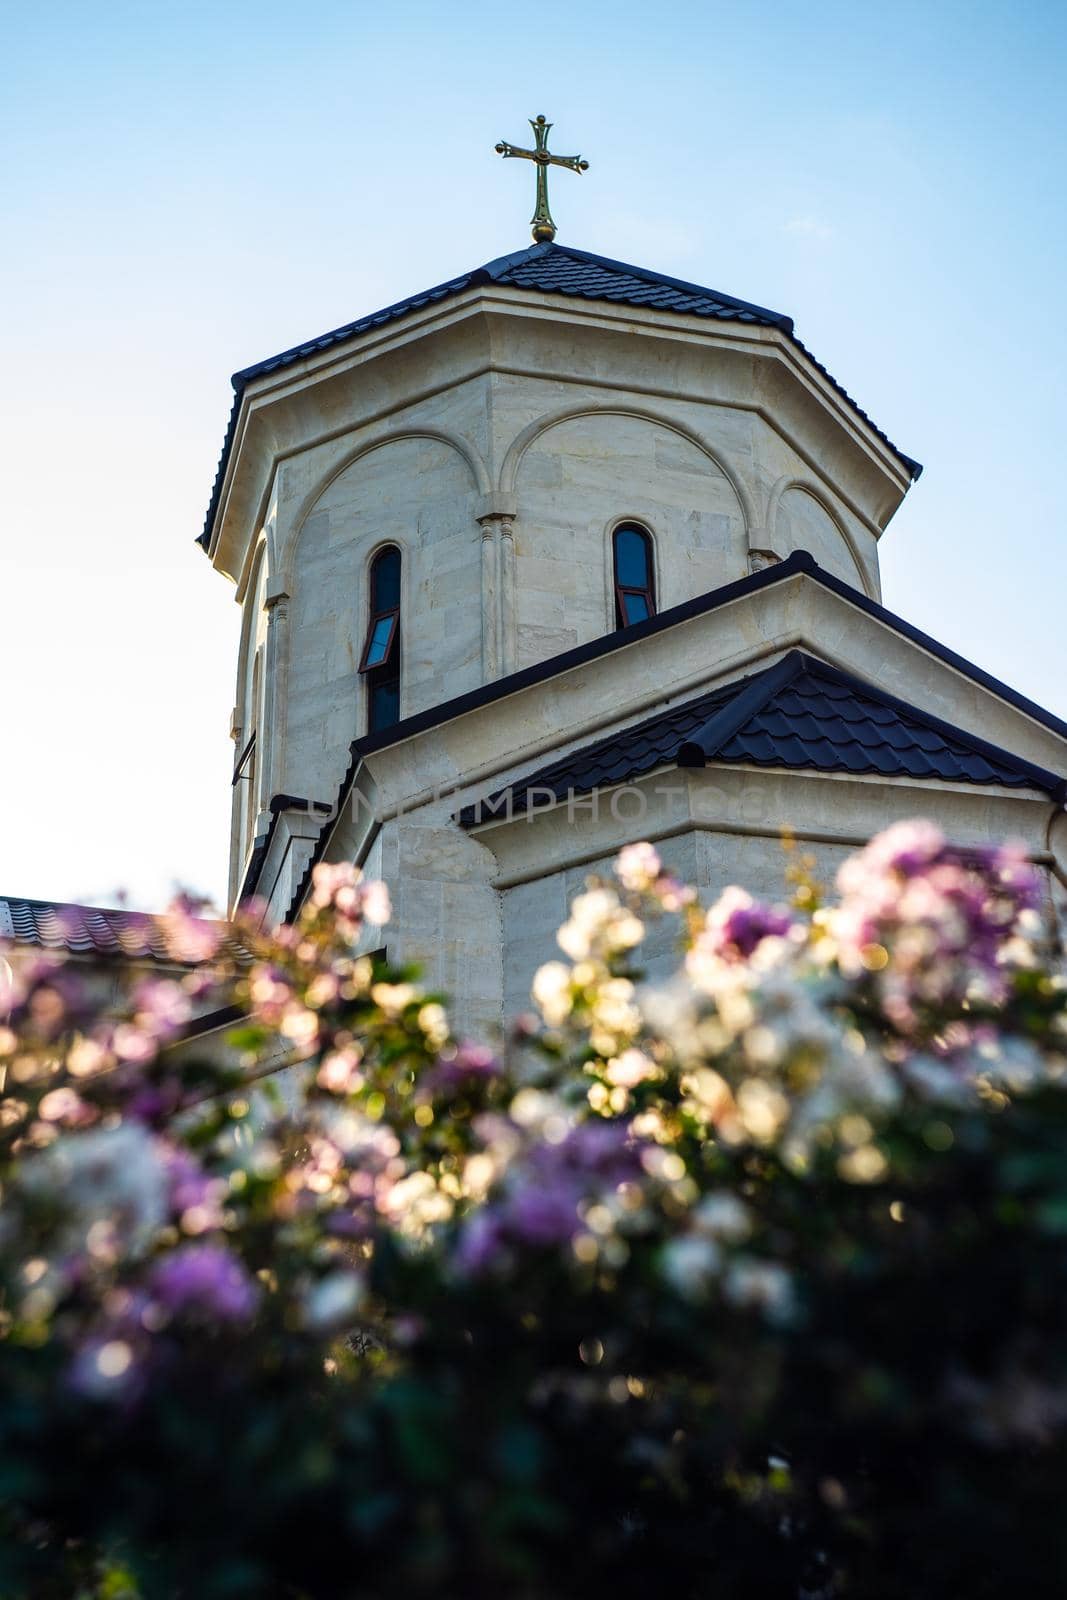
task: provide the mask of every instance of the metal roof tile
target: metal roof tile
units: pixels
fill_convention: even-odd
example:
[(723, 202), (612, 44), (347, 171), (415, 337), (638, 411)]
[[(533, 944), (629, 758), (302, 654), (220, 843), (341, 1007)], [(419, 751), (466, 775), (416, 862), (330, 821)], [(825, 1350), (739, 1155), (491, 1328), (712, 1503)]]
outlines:
[(529, 791), (550, 789), (558, 799), (627, 781), (668, 763), (690, 766), (735, 762), (794, 769), (934, 779), (950, 782), (1036, 788), (1061, 797), (1067, 794), (1065, 779), (946, 723), (860, 679), (795, 649), (766, 670), (654, 715), (573, 752), (458, 814), (464, 827), (526, 810)]
[(164, 918), (146, 913), (14, 897), (0, 897), (0, 908), (6, 909), (7, 917), (0, 917), (0, 923), (10, 923), (9, 943), (62, 951), (75, 955), (95, 954), (102, 956), (135, 959), (151, 959), (174, 965), (184, 964), (171, 952)]
[(235, 395), (203, 530), (197, 542), (208, 548), (235, 435), (241, 396), (249, 383), (376, 328), (477, 286), (496, 285), (653, 308), (685, 315), (779, 328), (916, 478), (922, 467), (898, 448), (796, 337), (791, 317), (698, 285), (563, 245), (547, 242), (507, 255), (236, 372), (232, 379)]

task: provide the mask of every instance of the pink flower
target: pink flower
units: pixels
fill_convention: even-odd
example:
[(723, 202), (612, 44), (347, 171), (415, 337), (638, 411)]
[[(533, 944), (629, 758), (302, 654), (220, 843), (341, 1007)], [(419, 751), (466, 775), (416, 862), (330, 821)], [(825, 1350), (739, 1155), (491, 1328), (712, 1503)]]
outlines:
[(839, 965), (848, 976), (869, 976), (889, 1019), (904, 1032), (914, 1032), (930, 1009), (955, 1008), (976, 988), (994, 1003), (1006, 993), (1005, 944), (1019, 928), (1021, 915), (1039, 903), (1040, 881), (1020, 845), (970, 851), (950, 845), (934, 824), (921, 821), (895, 824), (842, 866), (837, 881), (843, 899), (828, 923), (837, 945)]
[(134, 991), (135, 1019), (138, 1025), (158, 1040), (173, 1039), (190, 1020), (192, 1010), (189, 998), (182, 986), (172, 980), (152, 978), (141, 982)]
[(136, 1065), (145, 1065), (154, 1060), (157, 1054), (158, 1046), (156, 1039), (134, 1023), (119, 1023), (113, 1031), (109, 1042), (111, 1051), (120, 1060)]
[(362, 1058), (360, 1050), (356, 1046), (349, 1045), (331, 1052), (324, 1057), (317, 1074), (318, 1085), (331, 1093), (345, 1095), (362, 1086), (363, 1080), (360, 1068)]
[(75, 1090), (68, 1086), (61, 1086), (45, 1094), (40, 1102), (39, 1111), (41, 1116), (45, 1121), (58, 1123), (68, 1126), (78, 1126), (93, 1122), (98, 1115), (96, 1109), (88, 1104)]
[(358, 885), (362, 875), (359, 869), (351, 863), (319, 863), (313, 869), (311, 902), (316, 908), (323, 909), (337, 902), (339, 896)]
[(293, 989), (288, 979), (281, 970), (266, 963), (260, 963), (253, 967), (249, 977), (249, 996), (257, 1017), (269, 1024), (277, 1024), (293, 999)]
[(222, 923), (208, 920), (197, 914), (207, 908), (208, 902), (181, 892), (172, 902), (162, 919), (164, 935), (171, 953), (176, 960), (193, 964), (212, 960), (217, 953), (224, 937), (225, 929)]

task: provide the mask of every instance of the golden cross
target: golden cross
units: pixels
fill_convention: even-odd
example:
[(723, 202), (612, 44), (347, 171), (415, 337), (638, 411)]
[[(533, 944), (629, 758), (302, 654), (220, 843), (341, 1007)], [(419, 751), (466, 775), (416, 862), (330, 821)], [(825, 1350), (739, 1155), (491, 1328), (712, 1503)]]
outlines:
[(536, 242), (552, 242), (557, 231), (549, 210), (547, 178), (547, 170), (550, 165), (558, 165), (580, 174), (588, 169), (589, 163), (580, 157), (562, 157), (550, 153), (547, 148), (547, 137), (552, 125), (548, 123), (543, 115), (531, 120), (530, 124), (535, 136), (534, 150), (514, 146), (503, 141), (496, 144), (495, 150), (503, 156), (529, 159), (536, 163), (536, 207), (531, 221), (533, 237)]

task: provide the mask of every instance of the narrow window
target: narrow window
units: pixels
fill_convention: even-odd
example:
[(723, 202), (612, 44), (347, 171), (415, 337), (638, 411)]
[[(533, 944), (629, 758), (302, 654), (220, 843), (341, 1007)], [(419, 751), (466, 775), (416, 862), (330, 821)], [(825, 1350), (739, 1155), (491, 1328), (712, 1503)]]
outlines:
[(400, 719), (400, 671), (401, 667), (400, 598), (401, 556), (397, 547), (386, 547), (375, 556), (370, 569), (370, 615), (359, 671), (366, 677), (368, 701), (368, 731), (372, 733), (392, 726)]
[(655, 604), (651, 537), (644, 529), (634, 525), (625, 525), (616, 529), (613, 536), (616, 607), (616, 626), (620, 628), (646, 620), (655, 614)]
[(256, 816), (257, 801), (258, 743), (258, 726), (260, 719), (260, 707), (262, 652), (258, 649), (254, 657), (249, 693), (244, 708), (245, 726), (250, 729), (249, 736), (239, 755), (234, 769), (233, 784), (242, 783), (241, 800), (241, 837), (246, 851), (250, 847)]

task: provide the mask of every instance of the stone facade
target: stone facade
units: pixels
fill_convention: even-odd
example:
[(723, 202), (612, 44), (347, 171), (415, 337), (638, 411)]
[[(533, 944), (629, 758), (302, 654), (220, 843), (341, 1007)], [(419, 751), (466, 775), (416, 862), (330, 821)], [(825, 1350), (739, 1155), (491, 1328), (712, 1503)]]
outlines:
[[(236, 894), (256, 830), (274, 793), (330, 800), (346, 768), (348, 743), (365, 731), (364, 698), (357, 668), (366, 620), (368, 564), (377, 548), (395, 542), (404, 556), (404, 659), (402, 715), (411, 714), (606, 633), (614, 625), (610, 535), (621, 519), (637, 519), (653, 534), (659, 609), (708, 591), (800, 546), (865, 594), (879, 595), (877, 537), (906, 490), (908, 476), (898, 459), (779, 331), (597, 305), (561, 306), (557, 297), (481, 290), (443, 313), (417, 313), (389, 336), (258, 381), (249, 392), (213, 550), (215, 565), (237, 580), (245, 621), (234, 724), (245, 740), (257, 728), (257, 768), (242, 825), (235, 818), (231, 892)], [(266, 654), (264, 603), (267, 590), (285, 608), (271, 670), (254, 677), (254, 662)]]
[[(606, 653), (598, 660), (562, 669), (409, 733), (361, 756), (350, 791), (325, 834), (323, 858), (357, 860), (390, 885), (396, 914), (388, 935), (390, 954), (422, 964), (429, 982), (450, 992), (460, 1024), (478, 1034), (527, 1004), (532, 971), (548, 956), (568, 898), (590, 872), (605, 871), (620, 846), (638, 837), (654, 839), (674, 868), (713, 895), (733, 881), (777, 899), (784, 893), (783, 829), (816, 856), (818, 873), (828, 884), (841, 859), (894, 819), (930, 815), (960, 844), (1019, 837), (1055, 882), (1067, 883), (1067, 834), (1060, 805), (1038, 790), (727, 766), (685, 771), (665, 768), (626, 786), (464, 830), (453, 820), (461, 808), (610, 730), (770, 664), (797, 645), (902, 697), (907, 693), (930, 713), (1052, 771), (1067, 772), (1067, 736), (1039, 722), (808, 573), (800, 572)], [(285, 814), (258, 880), (276, 915), (284, 915), (302, 880), (319, 832), (304, 816)], [(653, 946), (644, 953), (652, 971), (671, 954)]]
[[(964, 841), (1017, 833), (1050, 869), (1067, 845), (1046, 795), (727, 769), (679, 775), (672, 794), (647, 793), (639, 816), (580, 812), (462, 830), (453, 819), (460, 807), (545, 759), (802, 644), (814, 654), (1040, 765), (1067, 772), (1067, 738), (843, 596), (802, 573), (576, 666), (511, 680), (615, 629), (611, 533), (622, 520), (638, 520), (653, 536), (658, 610), (669, 610), (805, 549), (860, 600), (879, 600), (878, 539), (911, 482), (905, 462), (783, 330), (483, 285), (258, 378), (244, 391), (209, 548), (215, 566), (234, 580), (244, 613), (234, 733), (238, 751), (255, 750), (235, 785), (231, 899), (256, 887), (279, 917), (291, 911), (313, 851), (358, 861), (389, 884), (396, 912), (389, 953), (424, 964), (428, 981), (454, 995), (460, 1024), (480, 1032), (527, 1003), (531, 972), (548, 954), (569, 893), (628, 839), (657, 836), (675, 867), (711, 893), (731, 881), (781, 893), (780, 829), (788, 825), (815, 847), (823, 873), (892, 817), (929, 813)], [(447, 703), (508, 678), (512, 687), (361, 754), (339, 812), (333, 809), (367, 716), (359, 660), (367, 626), (369, 561), (387, 543), (403, 553), (401, 718), (431, 718)]]

